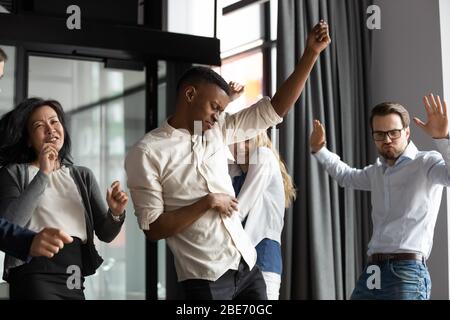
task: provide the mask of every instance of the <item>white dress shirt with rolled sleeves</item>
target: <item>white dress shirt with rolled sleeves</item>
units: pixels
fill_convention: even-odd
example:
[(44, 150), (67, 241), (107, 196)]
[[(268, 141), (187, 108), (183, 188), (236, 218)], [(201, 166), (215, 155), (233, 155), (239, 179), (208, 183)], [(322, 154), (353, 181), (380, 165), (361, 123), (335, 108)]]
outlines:
[(338, 156), (324, 147), (314, 155), (325, 168), (330, 175), (338, 181), (339, 185), (355, 189), (371, 191), (373, 234), (368, 246), (368, 256), (377, 253), (390, 253), (413, 252), (421, 253), (428, 259), (432, 248), (434, 229), (441, 201), (443, 186), (450, 186), (450, 144), (448, 139), (434, 139), (438, 151), (419, 151), (411, 140), (405, 151), (397, 160), (393, 166), (388, 166), (382, 157), (378, 158), (376, 163), (361, 169), (352, 168), (340, 160)]
[[(282, 121), (267, 98), (264, 98), (252, 106), (232, 115), (223, 113), (213, 128), (200, 135), (192, 135), (185, 130), (179, 130), (170, 126), (167, 121), (160, 127), (147, 134), (128, 152), (125, 163), (129, 187), (140, 229), (149, 230), (151, 224), (163, 213), (191, 205), (210, 193), (224, 193), (234, 196), (233, 186), (228, 171), (226, 152), (227, 145), (242, 141), (257, 135), (261, 131)], [(215, 281), (229, 269), (237, 269), (242, 257), (251, 270), (256, 263), (256, 253), (254, 247), (242, 226), (237, 211), (230, 218), (211, 209), (183, 231), (166, 239), (169, 246), (175, 257), (175, 265), (179, 281), (190, 279), (202, 279)]]

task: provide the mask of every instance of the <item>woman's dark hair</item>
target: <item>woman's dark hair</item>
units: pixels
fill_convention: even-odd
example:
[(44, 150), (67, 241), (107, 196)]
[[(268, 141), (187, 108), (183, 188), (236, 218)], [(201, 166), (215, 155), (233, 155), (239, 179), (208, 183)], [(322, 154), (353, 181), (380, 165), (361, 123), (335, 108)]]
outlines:
[(0, 166), (17, 163), (29, 163), (35, 161), (37, 157), (36, 151), (29, 144), (28, 121), (34, 111), (43, 106), (50, 106), (56, 113), (64, 131), (64, 143), (59, 153), (59, 159), (61, 163), (65, 162), (72, 163), (70, 152), (71, 152), (71, 140), (66, 127), (65, 114), (60, 103), (54, 100), (46, 100), (39, 98), (30, 98), (23, 101), (12, 110), (1, 117), (0, 122)]
[(2, 51), (4, 50), (0, 48), (0, 62), (6, 62), (8, 58), (7, 53), (6, 55), (5, 51)]

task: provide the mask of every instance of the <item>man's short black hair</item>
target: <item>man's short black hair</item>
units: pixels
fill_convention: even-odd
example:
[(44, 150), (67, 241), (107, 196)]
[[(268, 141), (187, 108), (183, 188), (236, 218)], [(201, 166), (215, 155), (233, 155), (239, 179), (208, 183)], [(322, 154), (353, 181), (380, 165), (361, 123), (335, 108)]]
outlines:
[(0, 48), (0, 62), (6, 61), (8, 58), (7, 54)]
[(228, 95), (230, 94), (230, 90), (229, 86), (225, 80), (218, 74), (210, 68), (201, 66), (195, 66), (186, 71), (181, 77), (178, 82), (177, 87), (177, 92), (178, 94), (183, 85), (190, 84), (194, 84), (202, 81), (207, 83), (214, 84), (221, 88)]

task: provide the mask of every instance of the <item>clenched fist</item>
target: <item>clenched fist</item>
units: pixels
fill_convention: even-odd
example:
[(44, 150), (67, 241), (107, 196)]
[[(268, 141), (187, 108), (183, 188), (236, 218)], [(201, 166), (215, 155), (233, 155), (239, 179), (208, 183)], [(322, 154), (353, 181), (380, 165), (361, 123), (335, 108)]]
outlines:
[(72, 243), (73, 238), (61, 230), (52, 228), (45, 228), (35, 235), (32, 242), (30, 250), (30, 256), (35, 257), (43, 256), (48, 258), (52, 258), (56, 254), (64, 247), (64, 244)]

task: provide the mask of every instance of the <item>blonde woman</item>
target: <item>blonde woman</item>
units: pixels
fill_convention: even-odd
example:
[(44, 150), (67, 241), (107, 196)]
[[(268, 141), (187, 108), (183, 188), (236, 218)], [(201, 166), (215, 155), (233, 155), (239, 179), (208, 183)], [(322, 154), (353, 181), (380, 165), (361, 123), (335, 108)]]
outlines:
[(283, 228), (285, 208), (289, 207), (296, 196), (295, 187), (278, 152), (273, 146), (265, 131), (254, 138), (231, 146), (235, 161), (229, 168), (239, 205), (239, 214), (245, 230), (249, 235), (257, 252), (257, 265), (261, 269), (267, 288), (267, 295), (269, 300), (278, 300), (282, 269), (281, 244), (281, 233)]

